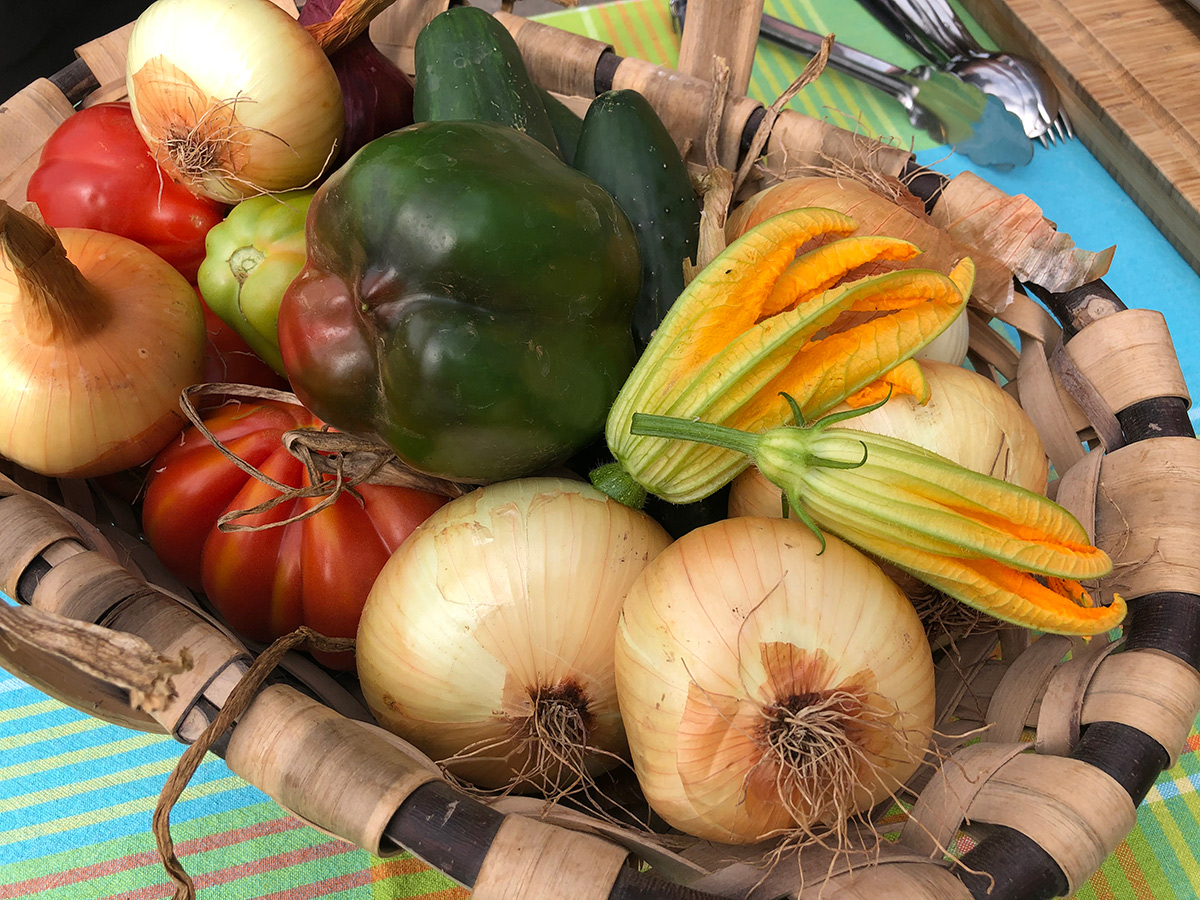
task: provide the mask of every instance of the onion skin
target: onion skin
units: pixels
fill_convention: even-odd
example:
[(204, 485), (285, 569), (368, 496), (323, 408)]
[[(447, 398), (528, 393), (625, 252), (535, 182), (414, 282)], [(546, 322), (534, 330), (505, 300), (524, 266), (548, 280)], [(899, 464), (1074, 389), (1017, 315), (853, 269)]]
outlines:
[(44, 301), (36, 301), (23, 289), (10, 261), (0, 252), (0, 399), (0, 454), (29, 470), (55, 477), (91, 477), (111, 474), (148, 461), (187, 424), (177, 402), (182, 389), (198, 381), (203, 370), (206, 335), (201, 302), (183, 276), (153, 252), (127, 238), (87, 229), (59, 228), (56, 236), (85, 284), (83, 291), (55, 287)]
[(915, 354), (914, 358), (921, 361), (929, 360), (947, 363), (960, 367), (966, 359), (969, 348), (969, 319), (964, 308), (958, 317), (936, 338)]
[[(613, 681), (612, 647), (621, 604), (634, 577), (671, 542), (665, 531), (648, 516), (608, 499), (586, 483), (558, 478), (527, 478), (490, 485), (448, 503), (426, 520), (387, 562), (371, 590), (360, 620), (357, 642), (358, 675), (367, 706), (381, 725), (406, 739), (436, 760), (444, 760), (480, 741), (502, 742), (485, 753), (488, 758), (451, 766), (450, 772), (483, 788), (531, 787), (516, 778), (528, 755), (518, 750), (510, 760), (497, 759), (517, 747), (514, 734), (531, 715), (537, 691), (577, 687), (585, 697), (589, 747), (623, 755), (625, 746)], [(585, 759), (594, 773), (616, 763), (612, 756), (591, 754)], [(545, 773), (553, 783), (558, 773)]]
[[(155, 159), (169, 175), (201, 195), (231, 204), (258, 194), (309, 187), (335, 158), (345, 126), (340, 85), (326, 54), (304, 28), (270, 0), (156, 0), (135, 22), (127, 52), (127, 88), (134, 118)], [(186, 137), (193, 150), (185, 156), (175, 143)]]
[[(883, 407), (830, 427), (867, 431), (899, 438), (929, 450), (974, 471), (993, 476), (1044, 495), (1046, 491), (1049, 463), (1039, 434), (1016, 400), (987, 378), (968, 369), (932, 360), (920, 361), (930, 388), (930, 399), (924, 406), (908, 395), (894, 396)], [(735, 480), (730, 493), (729, 515), (781, 515), (780, 490), (752, 466)]]
[(908, 395), (895, 396), (881, 408), (833, 426), (890, 435), (928, 449), (974, 471), (1001, 479), (1041, 494), (1046, 494), (1049, 466), (1048, 458), (1036, 428), (1015, 399), (991, 380), (971, 370), (936, 360), (922, 360), (921, 365), (930, 388), (930, 399), (924, 406)]
[(931, 733), (934, 703), (933, 664), (918, 616), (898, 588), (865, 556), (833, 537), (822, 555), (818, 540), (801, 524), (784, 519), (739, 518), (703, 526), (675, 542), (642, 573), (627, 596), (617, 637), (615, 658), (618, 695), (635, 768), (647, 801), (669, 824), (696, 837), (730, 843), (753, 842), (784, 829), (813, 830), (814, 822), (797, 822), (761, 777), (767, 768), (755, 740), (772, 707), (794, 691), (863, 685), (895, 703), (894, 744), (875, 760), (887, 774), (862, 780), (853, 794), (854, 807), (861, 810), (881, 800), (916, 770)]

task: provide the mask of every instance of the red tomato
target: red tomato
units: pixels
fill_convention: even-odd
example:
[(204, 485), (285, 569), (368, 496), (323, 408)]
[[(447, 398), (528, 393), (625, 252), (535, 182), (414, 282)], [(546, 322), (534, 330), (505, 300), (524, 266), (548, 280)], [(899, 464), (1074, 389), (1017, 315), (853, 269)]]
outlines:
[[(289, 390), (288, 383), (255, 354), (238, 333), (213, 312), (201, 298), (201, 304), (204, 310), (207, 338), (203, 383), (225, 382)], [(202, 406), (207, 407), (221, 402), (220, 398), (214, 398), (215, 402), (205, 402)]]
[(193, 282), (205, 254), (205, 236), (210, 228), (224, 219), (227, 206), (197, 195), (169, 178), (157, 164), (135, 124), (127, 102), (113, 102), (82, 109), (68, 117), (49, 138), (27, 188), (27, 198), (37, 204), (46, 223), (54, 227), (84, 227), (130, 238), (152, 250)]
[[(277, 491), (235, 466), (193, 426), (153, 461), (143, 505), (143, 532), (162, 562), (189, 585), (204, 592), (233, 630), (255, 641), (268, 642), (304, 624), (329, 637), (353, 637), (369, 590), (385, 562), (411, 531), (446, 501), (442, 497), (412, 489), (378, 485), (359, 485), (362, 502), (345, 493), (331, 506), (301, 521), (259, 531), (220, 532), (215, 523), (225, 512), (249, 509), (279, 496)], [(295, 487), (308, 485), (306, 468), (281, 445), (283, 432), (300, 427), (318, 428), (323, 424), (300, 406), (264, 401), (227, 405), (204, 418), (205, 425), (224, 446), (253, 467), (281, 483)], [(237, 524), (254, 525), (281, 521), (317, 504), (318, 498), (287, 501), (269, 511), (237, 519)], [(352, 659), (344, 654), (320, 657), (336, 668), (352, 668)]]

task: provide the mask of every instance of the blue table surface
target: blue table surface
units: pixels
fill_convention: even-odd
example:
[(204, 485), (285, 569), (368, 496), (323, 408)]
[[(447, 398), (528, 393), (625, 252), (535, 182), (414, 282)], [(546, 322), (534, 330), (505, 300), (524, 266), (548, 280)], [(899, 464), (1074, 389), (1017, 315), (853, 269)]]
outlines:
[[(1060, 231), (1070, 235), (1077, 246), (1093, 251), (1117, 246), (1111, 267), (1104, 280), (1129, 307), (1158, 309), (1166, 318), (1189, 391), (1196, 397), (1200, 384), (1200, 277), (1078, 139), (1048, 148), (1037, 147), (1031, 164), (1005, 172), (975, 166), (967, 160), (940, 147), (917, 153), (918, 162), (949, 176), (970, 170), (1010, 195), (1024, 194), (1034, 200)], [(1190, 410), (1193, 426), (1197, 424), (1197, 409)]]

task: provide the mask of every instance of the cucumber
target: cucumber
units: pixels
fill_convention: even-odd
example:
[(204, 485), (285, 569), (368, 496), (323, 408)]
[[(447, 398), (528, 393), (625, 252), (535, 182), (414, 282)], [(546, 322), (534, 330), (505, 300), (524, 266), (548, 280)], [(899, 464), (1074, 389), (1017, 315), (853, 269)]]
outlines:
[(699, 238), (700, 204), (676, 144), (648, 100), (634, 90), (612, 90), (596, 98), (586, 113), (572, 165), (609, 191), (635, 228), (642, 257), (643, 285), (635, 308), (632, 325), (636, 342), (643, 348), (684, 287), (683, 260), (695, 260)]
[(582, 118), (548, 91), (544, 89), (539, 89), (545, 109), (550, 119), (563, 159), (568, 165), (572, 164), (583, 122)]
[(561, 156), (561, 152), (539, 88), (532, 82), (514, 38), (492, 15), (475, 7), (451, 7), (437, 15), (421, 29), (415, 42), (415, 72), (414, 117), (416, 122), (461, 120), (484, 121), (508, 126), (528, 134)]

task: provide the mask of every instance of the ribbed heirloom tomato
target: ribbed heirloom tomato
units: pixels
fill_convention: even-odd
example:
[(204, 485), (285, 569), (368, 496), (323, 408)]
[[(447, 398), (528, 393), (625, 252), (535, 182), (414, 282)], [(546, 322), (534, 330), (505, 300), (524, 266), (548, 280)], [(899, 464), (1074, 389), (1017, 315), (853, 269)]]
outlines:
[[(143, 507), (143, 531), (161, 561), (191, 587), (203, 591), (233, 630), (252, 640), (268, 642), (304, 624), (330, 637), (353, 637), (367, 595), (381, 567), (410, 532), (446, 501), (440, 496), (408, 488), (365, 484), (356, 488), (362, 501), (346, 492), (333, 505), (299, 521), (263, 530), (221, 532), (216, 521), (227, 512), (249, 509), (279, 496), (279, 492), (236, 466), (194, 426), (158, 455), (152, 464)], [(301, 406), (273, 401), (228, 404), (204, 418), (204, 424), (222, 445), (262, 473), (283, 484), (296, 487), (309, 485), (306, 467), (282, 446), (282, 434), (295, 428), (319, 428), (322, 423)], [(301, 498), (287, 501), (268, 511), (236, 519), (239, 525), (257, 525), (283, 521), (319, 503), (321, 498)], [(347, 655), (319, 657), (332, 667), (347, 668), (353, 663)]]

